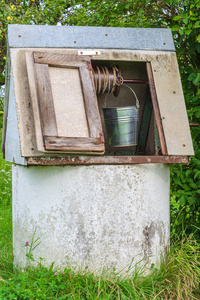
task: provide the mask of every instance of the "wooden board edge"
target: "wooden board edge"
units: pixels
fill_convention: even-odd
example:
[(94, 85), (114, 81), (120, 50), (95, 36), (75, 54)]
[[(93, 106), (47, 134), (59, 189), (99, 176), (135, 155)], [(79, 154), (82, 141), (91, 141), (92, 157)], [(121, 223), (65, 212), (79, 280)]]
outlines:
[(42, 126), (40, 118), (39, 105), (37, 91), (37, 87), (36, 76), (35, 72), (33, 56), (33, 52), (27, 52), (29, 51), (25, 52), (27, 69), (29, 86), (31, 102), (33, 114), (35, 131), (36, 141), (38, 151), (44, 151), (43, 140), (42, 130)]
[(81, 153), (88, 152), (101, 152), (101, 153), (105, 151), (105, 147), (103, 142), (102, 142), (100, 137), (98, 138), (92, 138), (84, 137), (86, 138), (78, 137), (62, 137), (48, 136), (44, 136), (44, 140), (45, 148), (46, 150), (55, 151), (60, 151), (69, 152), (67, 151), (74, 152), (83, 152)]
[(33, 53), (34, 61), (35, 63), (44, 64), (48, 64), (49, 66), (56, 67), (61, 67), (78, 68), (82, 66), (86, 66), (88, 61), (90, 60), (90, 58), (86, 56), (81, 56), (73, 54), (61, 54), (53, 52), (46, 52), (34, 51)]
[(168, 164), (188, 164), (190, 160), (190, 156), (97, 156), (93, 155), (87, 156), (72, 155), (70, 156), (62, 156), (40, 157), (31, 157), (27, 158), (27, 165), (39, 165), (46, 166), (51, 165), (55, 166), (64, 165), (120, 165), (143, 164), (153, 164), (157, 163)]
[(38, 100), (40, 116), (43, 136), (46, 135), (53, 135), (57, 136), (58, 134), (56, 118), (54, 106), (53, 96), (52, 91), (48, 64), (40, 64), (34, 63), (35, 67), (37, 83)]
[(151, 99), (152, 101), (154, 114), (158, 132), (161, 148), (162, 153), (163, 155), (167, 155), (167, 147), (163, 128), (161, 118), (159, 107), (159, 102), (157, 98), (156, 89), (155, 85), (154, 80), (152, 69), (151, 62), (146, 62), (146, 66), (149, 83), (149, 87), (151, 95)]
[(91, 70), (89, 70), (89, 67), (79, 67), (79, 72), (81, 83), (85, 108), (86, 116), (88, 124), (89, 133), (90, 137), (95, 138), (100, 136), (104, 136), (102, 126), (100, 114), (97, 99), (97, 97), (93, 81)]

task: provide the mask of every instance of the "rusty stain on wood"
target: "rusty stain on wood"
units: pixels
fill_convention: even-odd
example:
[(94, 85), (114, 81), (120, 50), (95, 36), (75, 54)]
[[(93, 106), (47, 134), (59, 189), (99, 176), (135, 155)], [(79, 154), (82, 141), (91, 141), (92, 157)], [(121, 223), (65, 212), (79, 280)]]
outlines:
[(148, 62), (146, 64), (148, 77), (149, 81), (149, 85), (151, 96), (153, 106), (154, 114), (158, 131), (159, 138), (161, 147), (161, 150), (163, 155), (167, 155), (167, 150), (162, 123), (158, 103), (155, 87), (154, 81), (151, 64), (152, 63)]
[(31, 157), (27, 158), (27, 165), (31, 166), (32, 165), (36, 165), (34, 166), (41, 165), (41, 166), (50, 165), (56, 166), (63, 165), (97, 165), (106, 164), (110, 165), (115, 164), (113, 165), (128, 164), (138, 164), (161, 163), (165, 163), (169, 164), (173, 163), (184, 164), (188, 164), (190, 159), (188, 156), (53, 156), (49, 157)]

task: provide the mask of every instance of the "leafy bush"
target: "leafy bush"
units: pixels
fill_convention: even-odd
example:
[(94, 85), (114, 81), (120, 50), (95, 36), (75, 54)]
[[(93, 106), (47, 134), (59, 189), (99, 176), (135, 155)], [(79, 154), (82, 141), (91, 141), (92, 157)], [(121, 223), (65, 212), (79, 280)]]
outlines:
[[(2, 153), (0, 150), (0, 276), (8, 272), (12, 272), (12, 200), (12, 182), (11, 165), (3, 160)], [(1, 127), (3, 116), (4, 115), (0, 114), (0, 138), (2, 131)], [(0, 142), (1, 144), (1, 137)]]
[[(185, 1), (184, 7), (180, 7), (180, 13), (173, 17), (173, 23), (171, 27), (174, 34), (176, 45), (183, 87), (186, 102), (189, 121), (193, 123), (199, 122), (200, 114), (200, 108), (199, 104), (200, 96), (200, 33), (200, 23), (199, 19), (200, 11), (200, 5), (199, 1), (194, 0), (190, 1)], [(199, 225), (200, 227), (200, 127), (191, 129), (195, 153), (195, 157), (191, 157), (191, 161), (188, 166), (180, 165), (174, 165), (171, 169), (171, 192), (172, 196), (171, 201), (171, 208), (172, 222), (177, 225), (176, 229), (179, 233), (184, 228), (188, 234), (189, 233), (194, 232)], [(196, 234), (199, 239), (200, 239), (200, 235)]]
[[(195, 235), (200, 241), (200, 233), (196, 230), (200, 225), (200, 159), (197, 158), (192, 158), (189, 166), (175, 165), (171, 168), (171, 194), (172, 192), (171, 201), (171, 223), (177, 227), (171, 226), (174, 228), (175, 232), (180, 234), (183, 230), (188, 234), (196, 232)], [(200, 150), (198, 149), (195, 155), (200, 158)]]

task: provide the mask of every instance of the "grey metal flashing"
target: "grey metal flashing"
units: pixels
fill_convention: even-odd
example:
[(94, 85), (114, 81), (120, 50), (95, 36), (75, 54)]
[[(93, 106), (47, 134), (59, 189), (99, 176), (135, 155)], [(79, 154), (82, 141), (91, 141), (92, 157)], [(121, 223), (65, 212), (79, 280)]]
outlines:
[(14, 89), (12, 74), (12, 72), (11, 71), (10, 82), (10, 86), (8, 107), (7, 118), (7, 125), (5, 129), (6, 130), (5, 135), (5, 160), (16, 163), (22, 165), (26, 165), (27, 163), (25, 158), (21, 156), (20, 141), (18, 127), (17, 120), (17, 116), (15, 100)]
[(8, 25), (8, 37), (9, 47), (24, 48), (86, 48), (109, 49), (120, 49), (143, 50), (175, 51), (175, 48), (172, 36), (171, 30), (166, 28), (128, 28), (106, 27), (73, 26), (58, 26), (36, 25)]
[(4, 107), (3, 124), (2, 142), (2, 146), (3, 158), (5, 158), (5, 143), (6, 135), (7, 123), (8, 111), (9, 99), (10, 85), (11, 67), (10, 49), (9, 48), (7, 44), (7, 54), (6, 67), (5, 84), (5, 92)]

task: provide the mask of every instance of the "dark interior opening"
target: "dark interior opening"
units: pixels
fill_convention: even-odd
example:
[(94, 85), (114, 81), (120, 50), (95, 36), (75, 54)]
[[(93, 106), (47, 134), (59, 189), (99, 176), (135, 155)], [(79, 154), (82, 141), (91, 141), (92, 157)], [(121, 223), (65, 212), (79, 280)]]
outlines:
[[(121, 71), (121, 75), (124, 80), (131, 79), (135, 79), (140, 81), (144, 81), (144, 83), (124, 83), (133, 89), (138, 98), (140, 107), (139, 110), (138, 141), (137, 146), (115, 147), (110, 146), (109, 143), (108, 138), (103, 111), (103, 107), (113, 107), (121, 107), (136, 106), (136, 100), (134, 95), (130, 89), (126, 86), (122, 84), (120, 87), (120, 91), (118, 96), (116, 97), (112, 94), (108, 94), (106, 93), (97, 95), (98, 102), (99, 108), (105, 139), (106, 150), (104, 155), (120, 155), (124, 156), (137, 155), (156, 155), (160, 154), (159, 138), (158, 137), (156, 124), (155, 122), (152, 104), (149, 88), (147, 71), (146, 68), (146, 62), (118, 61), (92, 61), (92, 66), (105, 66), (107, 67), (117, 65)], [(106, 103), (104, 102), (106, 97)]]

